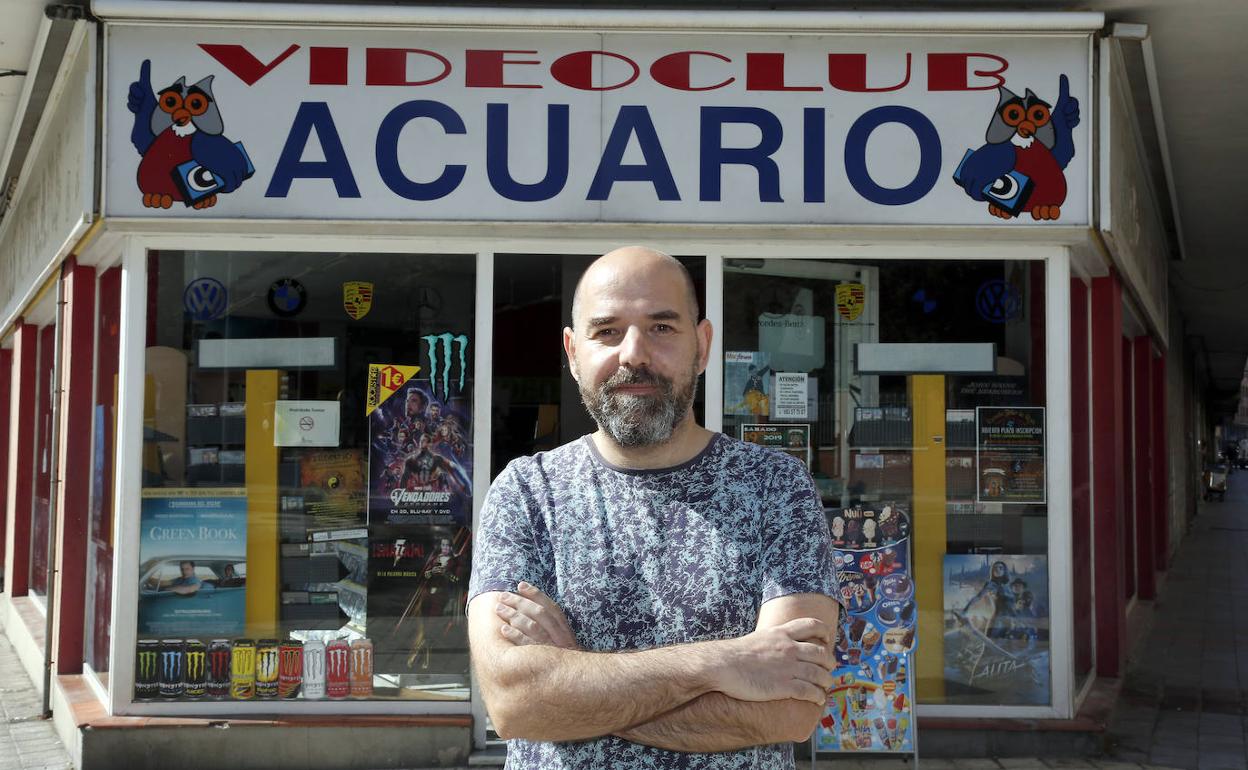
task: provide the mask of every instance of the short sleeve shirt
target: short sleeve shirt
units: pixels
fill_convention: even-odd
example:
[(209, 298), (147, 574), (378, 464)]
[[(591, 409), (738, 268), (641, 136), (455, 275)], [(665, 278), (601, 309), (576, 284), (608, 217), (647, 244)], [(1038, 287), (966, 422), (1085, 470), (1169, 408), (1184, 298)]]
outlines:
[[(702, 453), (680, 466), (657, 470), (630, 470), (608, 464), (588, 436), (552, 451), (513, 461), (496, 479), (486, 498), (476, 538), (469, 598), (488, 591), (516, 591), (519, 580), (533, 583), (562, 607), (581, 648), (593, 651), (625, 651), (741, 636), (755, 630), (762, 603), (795, 592), (837, 595), (830, 537), (820, 498), (803, 463), (783, 453), (716, 434)], [(791, 742), (720, 753), (675, 753), (609, 736), (569, 744), (510, 740), (507, 767), (514, 770), (572, 768), (611, 770), (659, 768), (780, 770), (794, 768)]]

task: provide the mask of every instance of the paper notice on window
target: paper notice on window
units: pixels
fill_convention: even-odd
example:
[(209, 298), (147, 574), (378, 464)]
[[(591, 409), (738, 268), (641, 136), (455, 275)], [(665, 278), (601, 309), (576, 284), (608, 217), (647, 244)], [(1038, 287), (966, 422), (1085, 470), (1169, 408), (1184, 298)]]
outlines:
[(807, 385), (808, 373), (776, 372), (775, 380), (774, 416), (778, 419), (808, 419)]
[(335, 447), (339, 446), (340, 424), (340, 402), (334, 401), (278, 400), (275, 405), (274, 446)]

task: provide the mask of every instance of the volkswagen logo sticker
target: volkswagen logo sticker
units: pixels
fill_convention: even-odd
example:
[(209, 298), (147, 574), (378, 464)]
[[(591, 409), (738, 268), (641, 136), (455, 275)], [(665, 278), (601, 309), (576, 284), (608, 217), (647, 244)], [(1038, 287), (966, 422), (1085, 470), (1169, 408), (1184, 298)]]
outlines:
[(215, 278), (207, 277), (202, 277), (194, 280), (186, 286), (183, 296), (184, 308), (194, 321), (205, 322), (216, 320), (224, 314), (228, 305), (227, 291), (224, 285)]

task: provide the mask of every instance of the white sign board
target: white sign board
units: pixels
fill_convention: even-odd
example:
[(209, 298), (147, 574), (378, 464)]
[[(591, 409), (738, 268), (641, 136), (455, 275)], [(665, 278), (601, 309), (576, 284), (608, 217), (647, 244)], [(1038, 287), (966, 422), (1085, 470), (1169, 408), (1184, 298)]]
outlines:
[(1036, 36), (671, 34), (535, 31), (483, 32), (427, 30), (108, 26), (106, 212), (109, 217), (282, 218), (980, 225), (1086, 225), (1089, 221), (1089, 38), (1081, 34)]
[(274, 446), (285, 446), (335, 447), (339, 446), (340, 404), (335, 401), (280, 400), (275, 402), (275, 413)]
[(776, 372), (775, 377), (774, 416), (779, 419), (808, 419), (807, 388), (808, 373), (803, 372), (797, 373), (791, 372)]

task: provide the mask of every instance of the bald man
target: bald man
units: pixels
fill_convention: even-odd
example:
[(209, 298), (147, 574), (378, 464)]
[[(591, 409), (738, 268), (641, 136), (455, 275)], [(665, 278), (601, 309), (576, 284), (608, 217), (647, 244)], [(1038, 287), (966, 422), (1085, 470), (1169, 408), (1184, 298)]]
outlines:
[(597, 431), (552, 451), (514, 461), (497, 477), (484, 503), (469, 590), (469, 631), (476, 677), (497, 732), (509, 741), (507, 768), (630, 770), (634, 768), (793, 768), (792, 742), (808, 739), (825, 707), (838, 614), (830, 537), (819, 496), (803, 464), (787, 455), (710, 432), (696, 423), (691, 405), (711, 348), (712, 327), (700, 318), (693, 282), (679, 261), (651, 249), (633, 246), (614, 250), (592, 263), (576, 289), (571, 326), (563, 330), (563, 350)]

